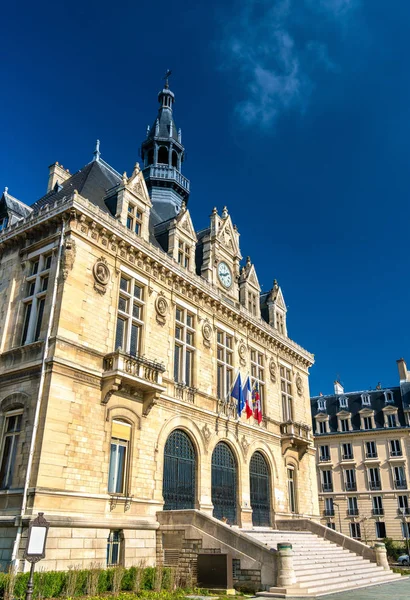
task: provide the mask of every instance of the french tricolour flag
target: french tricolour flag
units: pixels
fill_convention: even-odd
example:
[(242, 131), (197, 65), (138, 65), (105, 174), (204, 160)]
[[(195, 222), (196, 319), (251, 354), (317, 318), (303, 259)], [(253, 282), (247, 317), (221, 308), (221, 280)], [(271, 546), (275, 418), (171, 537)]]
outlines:
[(245, 407), (246, 415), (248, 419), (253, 415), (253, 411), (252, 392), (250, 378), (248, 375), (243, 388), (243, 395), (245, 403)]

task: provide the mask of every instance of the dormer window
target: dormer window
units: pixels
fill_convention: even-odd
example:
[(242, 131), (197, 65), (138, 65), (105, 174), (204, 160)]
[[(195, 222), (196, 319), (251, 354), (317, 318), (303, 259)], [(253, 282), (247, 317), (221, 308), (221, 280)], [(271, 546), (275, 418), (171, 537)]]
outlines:
[(321, 398), (318, 401), (318, 410), (321, 411), (326, 411), (326, 400)]
[(394, 403), (393, 394), (393, 392), (391, 391), (385, 391), (384, 393), (385, 399), (385, 403), (388, 404)]
[(339, 404), (340, 408), (348, 408), (348, 398), (345, 396), (341, 396), (343, 397), (339, 397)]
[(1, 231), (6, 228), (8, 221), (8, 217), (2, 217), (4, 218), (0, 218), (0, 231)]
[(190, 258), (191, 246), (183, 241), (179, 240), (178, 245), (178, 263), (185, 268), (189, 268)]
[(361, 397), (362, 402), (362, 406), (371, 406), (371, 398), (369, 394), (362, 394)]
[(137, 235), (141, 235), (142, 217), (142, 213), (136, 206), (129, 203), (128, 205), (127, 220), (126, 224), (128, 229), (135, 232)]

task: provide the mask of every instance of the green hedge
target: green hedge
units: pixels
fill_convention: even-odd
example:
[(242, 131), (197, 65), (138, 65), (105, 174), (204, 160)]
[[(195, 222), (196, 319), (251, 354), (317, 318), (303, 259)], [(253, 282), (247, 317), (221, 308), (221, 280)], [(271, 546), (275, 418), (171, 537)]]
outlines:
[[(67, 595), (71, 580), (71, 588), (75, 588), (74, 593), (69, 596), (83, 596), (87, 594), (87, 586), (91, 570), (72, 570), (70, 571), (39, 571), (34, 573), (34, 583), (33, 598), (55, 598)], [(113, 584), (115, 568), (96, 570), (98, 578), (97, 593), (102, 594), (113, 591)], [(156, 571), (155, 567), (144, 567), (141, 574), (140, 590), (155, 590)], [(24, 599), (30, 573), (18, 573), (15, 578), (13, 597), (18, 600)], [(123, 576), (121, 584), (121, 591), (132, 591), (137, 573), (139, 569), (135, 567), (123, 570)], [(10, 585), (10, 574), (0, 573), (0, 598), (8, 597), (7, 591)], [(165, 590), (169, 589), (171, 577), (170, 568), (162, 568), (161, 588)]]
[(389, 558), (394, 561), (397, 561), (398, 557), (402, 554), (407, 554), (406, 546), (402, 542), (395, 541), (391, 538), (386, 538), (382, 540), (385, 545), (388, 557)]

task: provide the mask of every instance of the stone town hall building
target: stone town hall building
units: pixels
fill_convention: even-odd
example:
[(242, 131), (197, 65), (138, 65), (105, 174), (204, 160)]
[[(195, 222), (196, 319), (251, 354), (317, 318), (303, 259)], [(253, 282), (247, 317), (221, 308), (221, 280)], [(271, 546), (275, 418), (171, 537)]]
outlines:
[[(142, 165), (136, 164), (131, 176), (119, 173), (101, 158), (98, 143), (93, 160), (72, 175), (57, 163), (50, 166), (47, 193), (29, 207), (4, 190), (0, 204), (0, 556), (3, 565), (22, 558), (29, 519), (43, 511), (51, 524), (44, 569), (63, 569), (92, 561), (133, 565), (141, 556), (154, 564), (157, 548), (158, 513), (172, 509), (194, 509), (239, 526), (272, 525), (277, 517), (318, 516), (315, 452), (312, 444), (308, 373), (314, 357), (287, 336), (286, 305), (277, 282), (268, 293), (261, 293), (254, 264), (248, 259), (242, 268), (238, 232), (227, 209), (212, 209), (208, 228), (196, 232), (189, 213), (190, 182), (183, 176), (184, 147), (173, 117), (174, 96), (167, 83), (159, 95), (159, 114), (141, 146)], [(228, 396), (237, 371), (259, 383), (263, 412), (263, 423), (237, 416), (236, 404)]]

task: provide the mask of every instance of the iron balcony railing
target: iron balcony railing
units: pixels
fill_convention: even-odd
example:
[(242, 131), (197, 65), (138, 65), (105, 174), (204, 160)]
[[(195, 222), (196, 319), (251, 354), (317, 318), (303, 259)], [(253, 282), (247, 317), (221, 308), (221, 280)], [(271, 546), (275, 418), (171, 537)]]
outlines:
[(189, 192), (190, 187), (189, 180), (184, 177), (176, 168), (168, 165), (160, 164), (156, 166), (149, 166), (143, 170), (145, 176), (149, 175), (148, 176), (152, 179), (157, 179), (174, 180), (182, 187)]
[(356, 482), (346, 482), (345, 485), (345, 490), (348, 491), (355, 491), (357, 490), (357, 486)]
[(328, 507), (328, 509), (324, 509), (323, 514), (327, 517), (331, 517), (335, 516), (335, 513), (334, 508), (329, 509)]
[(381, 490), (381, 482), (379, 481), (371, 481), (370, 480), (369, 485), (370, 490)]
[(403, 456), (403, 454), (402, 450), (399, 450), (395, 451), (391, 451), (390, 454), (391, 457), (399, 457)]
[(347, 511), (347, 515), (350, 516), (357, 516), (359, 515), (359, 511), (358, 508), (348, 508)]
[(354, 458), (353, 453), (346, 453), (348, 454), (343, 454), (342, 456), (342, 460), (353, 460)]
[(373, 458), (377, 458), (378, 456), (377, 452), (366, 452), (366, 458), (369, 459)]
[(403, 508), (398, 508), (398, 515), (401, 516), (409, 516), (410, 514), (410, 508), (408, 507), (401, 507)]
[(325, 492), (333, 492), (333, 483), (322, 483), (322, 491)]
[(407, 483), (405, 479), (398, 479), (394, 481), (395, 487), (395, 489), (407, 489)]
[(384, 509), (382, 508), (373, 508), (372, 510), (372, 514), (375, 516), (380, 516), (384, 515)]
[(320, 456), (319, 457), (319, 462), (328, 462), (332, 459), (330, 459), (330, 455), (322, 455)]

